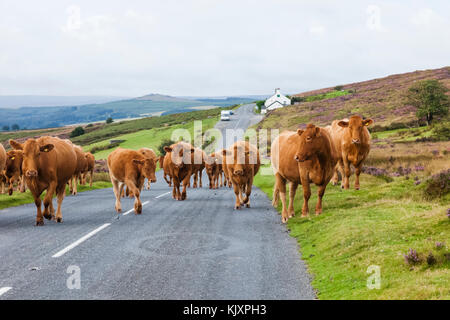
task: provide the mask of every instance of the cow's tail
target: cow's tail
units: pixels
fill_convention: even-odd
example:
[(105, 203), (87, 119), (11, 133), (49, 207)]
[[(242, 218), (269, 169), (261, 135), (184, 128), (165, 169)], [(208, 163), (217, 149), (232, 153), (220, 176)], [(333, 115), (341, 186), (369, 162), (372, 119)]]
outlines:
[(274, 187), (273, 196), (273, 198), (272, 203), (273, 207), (277, 207), (279, 203), (279, 190), (276, 184)]

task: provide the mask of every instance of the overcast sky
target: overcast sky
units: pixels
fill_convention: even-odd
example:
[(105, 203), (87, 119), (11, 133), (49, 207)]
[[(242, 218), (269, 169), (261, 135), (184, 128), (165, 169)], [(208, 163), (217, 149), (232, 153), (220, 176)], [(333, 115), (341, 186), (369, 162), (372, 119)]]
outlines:
[(281, 87), (283, 92), (294, 93), (420, 69), (437, 68), (450, 65), (450, 1), (334, 1), (270, 0), (248, 1), (244, 0), (152, 1), (123, 0), (119, 1), (103, 0), (88, 1), (44, 0), (38, 1), (0, 0), (0, 95), (38, 94), (43, 95), (97, 95), (138, 96), (150, 93), (160, 93), (174, 95), (234, 95), (271, 93), (275, 87)]

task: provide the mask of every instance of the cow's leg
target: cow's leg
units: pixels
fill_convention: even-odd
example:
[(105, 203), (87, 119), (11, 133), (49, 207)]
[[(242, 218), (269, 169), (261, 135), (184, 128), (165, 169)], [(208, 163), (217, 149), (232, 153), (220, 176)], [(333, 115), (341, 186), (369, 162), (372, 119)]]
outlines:
[(13, 193), (13, 187), (14, 181), (14, 177), (13, 177), (9, 179), (8, 184), (9, 184), (8, 189), (8, 194), (11, 196)]
[(359, 179), (362, 167), (362, 162), (355, 166), (355, 190), (359, 190), (360, 188), (360, 183)]
[(141, 214), (142, 212), (142, 204), (140, 198), (140, 188), (130, 179), (126, 179), (125, 182), (130, 192), (130, 194), (133, 194), (135, 198), (134, 208), (135, 210), (135, 214)]
[(181, 194), (181, 200), (185, 200), (187, 197), (186, 188), (188, 183), (189, 185), (190, 181), (190, 175), (192, 175), (188, 173), (184, 179), (183, 180), (183, 190)]
[(202, 188), (202, 170), (200, 170), (199, 173), (199, 187)]
[(73, 184), (72, 195), (76, 195), (77, 193), (77, 187), (78, 175), (74, 175), (71, 180)]
[(111, 180), (113, 187), (114, 194), (116, 199), (115, 204), (115, 209), (119, 214), (122, 210), (121, 205), (121, 197), (123, 189), (123, 184), (119, 185), (120, 183), (120, 182), (111, 176)]
[(193, 188), (197, 188), (198, 175), (198, 171), (196, 171), (193, 176), (194, 176), (193, 179)]
[(63, 222), (61, 208), (62, 204), (65, 194), (65, 184), (61, 185), (63, 186), (58, 186), (57, 191), (56, 189), (57, 197), (57, 205), (56, 218), (56, 222), (61, 223)]
[(252, 189), (253, 179), (253, 177), (251, 177), (247, 183), (246, 185), (246, 189), (245, 191), (246, 195), (244, 201), (245, 204), (248, 209), (250, 206), (250, 197)]
[(44, 221), (41, 209), (41, 202), (40, 195), (37, 196), (33, 194), (34, 198), (34, 202), (36, 206), (37, 210), (36, 222), (36, 226), (42, 226), (44, 225)]
[(149, 179), (147, 179), (147, 190), (150, 190), (150, 185), (151, 183)]
[(173, 180), (171, 178), (173, 185), (173, 191), (172, 193), (173, 199), (178, 200), (180, 200), (180, 195), (179, 197), (180, 191), (179, 192), (180, 180), (179, 182), (178, 177), (174, 177)]
[(309, 208), (308, 203), (309, 200), (311, 195), (311, 191), (310, 187), (309, 178), (308, 176), (302, 176), (301, 178), (301, 182), (303, 190), (303, 196), (304, 200), (302, 210), (302, 217), (307, 217), (309, 212)]
[(344, 166), (343, 184), (343, 186), (344, 189), (349, 189), (349, 180), (351, 172), (350, 167), (350, 162), (347, 160), (349, 159), (344, 158), (343, 162)]
[(236, 184), (233, 184), (233, 187), (236, 198), (235, 205), (234, 209), (239, 210), (241, 206), (240, 194), (241, 190), (240, 191), (240, 186)]
[(23, 175), (21, 175), (20, 178), (20, 192), (23, 193), (26, 191), (26, 187), (25, 180)]
[(336, 164), (336, 166), (333, 171), (333, 175), (331, 181), (334, 186), (338, 184), (339, 180), (338, 171), (339, 164)]
[(325, 191), (327, 184), (322, 184), (324, 185), (318, 186), (318, 198), (315, 210), (315, 214), (318, 215), (320, 215), (322, 212), (322, 199), (325, 192)]
[[(282, 217), (282, 223), (286, 223), (288, 219), (288, 213), (286, 207), (286, 179), (284, 179), (278, 172), (275, 176), (276, 181), (275, 182), (275, 186), (274, 190), (276, 190), (279, 194), (280, 199), (281, 197), (282, 207), (282, 211), (281, 215)], [(274, 200), (276, 199), (275, 197)]]
[(57, 186), (57, 182), (55, 181), (51, 181), (48, 187), (46, 194), (44, 198), (44, 210), (43, 215), (46, 219), (51, 220), (52, 218), (51, 210), (49, 210), (49, 206), (50, 206), (53, 200), (53, 196), (55, 193)]
[(291, 181), (290, 186), (289, 202), (288, 213), (288, 217), (291, 218), (295, 215), (294, 204), (295, 197), (297, 188), (298, 188), (298, 183), (292, 182)]

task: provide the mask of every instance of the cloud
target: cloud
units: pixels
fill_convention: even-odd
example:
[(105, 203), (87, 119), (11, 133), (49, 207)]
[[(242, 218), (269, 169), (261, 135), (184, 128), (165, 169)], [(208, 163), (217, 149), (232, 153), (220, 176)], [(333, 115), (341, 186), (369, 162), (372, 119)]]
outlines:
[(416, 25), (421, 26), (426, 26), (430, 24), (433, 20), (433, 19), (436, 15), (432, 9), (428, 8), (425, 8), (421, 9), (417, 12), (411, 17), (411, 22)]

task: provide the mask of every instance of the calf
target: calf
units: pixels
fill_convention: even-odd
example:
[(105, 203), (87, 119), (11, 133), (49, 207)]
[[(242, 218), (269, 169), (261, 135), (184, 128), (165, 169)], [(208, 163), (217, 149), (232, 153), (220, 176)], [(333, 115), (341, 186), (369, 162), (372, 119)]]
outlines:
[(335, 186), (338, 182), (338, 171), (341, 173), (342, 179), (341, 187), (345, 189), (349, 189), (349, 178), (351, 174), (350, 163), (355, 167), (356, 180), (355, 178), (355, 189), (359, 191), (360, 187), (359, 178), (363, 163), (369, 154), (371, 141), (371, 137), (367, 127), (373, 123), (373, 119), (367, 119), (363, 120), (360, 116), (352, 116), (349, 120), (345, 119), (340, 121), (336, 120), (332, 122), (331, 128), (329, 130), (334, 145), (337, 151), (339, 157), (332, 181)]
[[(239, 209), (244, 203), (246, 207), (250, 207), (250, 198), (254, 176), (257, 174), (260, 166), (260, 158), (258, 149), (246, 141), (238, 141), (230, 147), (230, 149), (222, 151), (224, 158), (226, 158), (226, 162), (225, 166), (233, 186), (236, 197), (235, 205), (234, 209)], [(245, 199), (243, 195), (245, 192)]]
[(192, 172), (193, 178), (193, 188), (197, 188), (197, 186), (202, 187), (202, 172), (205, 167), (205, 163), (206, 155), (203, 151), (197, 148), (194, 148), (194, 161), (192, 169), (194, 171)]
[(221, 165), (223, 176), (224, 174), (224, 181), (223, 185), (226, 186), (227, 186), (227, 184), (230, 189), (232, 186), (230, 175), (229, 175), (226, 163), (226, 157), (223, 156), (224, 152), (225, 149), (222, 149), (217, 152), (216, 151), (216, 155), (220, 155), (220, 158), (218, 158)]
[(23, 154), (23, 150), (10, 150), (7, 154), (7, 159), (6, 163), (5, 176), (9, 185), (8, 193), (11, 195), (13, 194), (13, 186), (15, 181), (18, 181), (18, 186), (21, 192), (25, 192), (25, 184), (23, 175), (22, 170)]
[(87, 165), (87, 160), (85, 154), (80, 146), (72, 144), (72, 146), (76, 154), (77, 158), (77, 164), (76, 169), (72, 178), (70, 181), (70, 190), (73, 195), (77, 195), (77, 187), (78, 181), (81, 185), (82, 181), (82, 177), (87, 170), (88, 164)]
[(136, 214), (142, 214), (142, 204), (140, 198), (140, 192), (146, 178), (150, 180), (156, 180), (155, 174), (156, 164), (154, 160), (146, 157), (137, 151), (119, 148), (117, 148), (108, 156), (107, 163), (112, 184), (115, 196), (116, 197), (115, 208), (118, 213), (122, 211), (121, 204), (121, 193), (122, 195), (124, 185), (126, 185), (135, 198), (134, 208)]
[[(273, 206), (277, 206), (281, 195), (282, 207), (282, 222), (286, 223), (288, 219), (294, 215), (294, 209), (293, 205), (296, 190), (299, 184), (302, 184), (304, 200), (302, 211), (302, 217), (308, 216), (308, 202), (311, 195), (310, 182), (315, 183), (318, 187), (318, 200), (315, 211), (317, 215), (322, 213), (322, 198), (325, 192), (326, 187), (332, 177), (337, 160), (337, 154), (328, 132), (309, 123), (305, 131), (299, 129), (297, 132), (284, 132), (277, 137), (273, 142), (271, 146), (271, 160), (276, 180), (274, 185)], [(289, 208), (286, 210), (286, 182), (290, 181), (290, 199)]]
[[(47, 219), (54, 219), (58, 222), (62, 222), (62, 216), (61, 207), (65, 194), (65, 188), (68, 181), (72, 178), (77, 166), (77, 157), (73, 148), (68, 144), (59, 138), (46, 136), (36, 139), (29, 139), (23, 144), (10, 139), (10, 144), (13, 149), (23, 151), (23, 157), (22, 170), (25, 177), (25, 181), (33, 196), (37, 209), (36, 226), (44, 225), (43, 216)], [(58, 208), (55, 216), (52, 199), (56, 191)], [(41, 211), (41, 200), (40, 196), (45, 189), (47, 191), (44, 200), (44, 212)]]
[[(170, 146), (165, 146), (164, 149), (166, 153), (164, 160), (164, 166), (168, 168), (171, 177), (173, 181), (173, 191), (172, 195), (174, 199), (181, 201), (186, 199), (186, 188), (190, 181), (191, 176), (193, 171), (194, 155), (194, 149), (192, 145), (188, 143), (184, 142), (179, 142)], [(183, 184), (183, 190), (184, 191), (180, 192), (180, 187), (181, 181)]]
[[(159, 160), (159, 158), (153, 150), (149, 148), (142, 148), (137, 151), (139, 152), (147, 158), (152, 159), (155, 163), (156, 164)], [(150, 183), (154, 183), (157, 181), (155, 177), (155, 180), (150, 181), (150, 179), (147, 179), (147, 190), (150, 190)]]
[(213, 152), (210, 156), (206, 157), (205, 162), (205, 170), (209, 179), (209, 189), (217, 189), (218, 187), (219, 167), (218, 160), (214, 153)]

